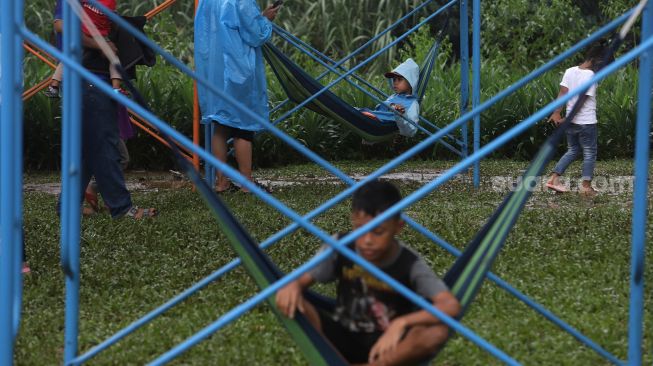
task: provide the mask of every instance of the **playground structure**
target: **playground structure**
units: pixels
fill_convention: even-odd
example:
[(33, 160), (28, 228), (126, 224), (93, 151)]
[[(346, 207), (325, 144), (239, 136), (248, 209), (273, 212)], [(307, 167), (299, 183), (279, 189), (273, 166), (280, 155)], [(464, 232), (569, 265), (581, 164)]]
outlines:
[[(13, 344), (19, 323), (20, 303), (20, 250), (22, 220), (21, 195), (22, 168), (19, 163), (22, 149), (21, 99), (15, 86), (20, 84), (21, 43), (23, 38), (58, 56), (65, 64), (72, 81), (64, 86), (63, 170), (62, 245), (62, 264), (66, 277), (66, 341), (64, 360), (66, 364), (81, 364), (156, 316), (236, 266), (239, 261), (234, 261), (81, 356), (77, 356), (77, 311), (79, 284), (79, 205), (72, 199), (79, 190), (79, 88), (75, 85), (80, 76), (95, 81), (92, 75), (83, 69), (71, 55), (75, 49), (79, 50), (79, 28), (67, 5), (64, 12), (65, 36), (69, 37), (65, 42), (64, 54), (59, 53), (22, 26), (22, 2), (3, 1), (2, 6), (2, 122), (0, 137), (2, 179), (0, 183), (0, 226), (2, 230), (0, 253), (0, 352), (2, 364), (11, 364)], [(263, 242), (263, 247), (268, 246), (301, 226), (335, 247), (341, 244), (310, 223), (311, 219), (350, 195), (357, 187), (391, 170), (407, 159), (473, 118), (478, 118), (481, 112), (585, 46), (611, 31), (626, 20), (631, 11), (618, 18), (572, 48), (484, 103), (479, 103), (457, 120), (434, 134), (358, 183), (278, 130), (267, 121), (260, 121), (274, 134), (352, 186), (302, 218), (270, 196), (242, 178), (237, 172), (213, 158), (151, 113), (124, 97), (111, 95), (109, 86), (99, 85), (109, 95), (143, 116), (157, 128), (209, 163), (224, 171), (227, 176), (250, 189), (262, 199), (297, 222)], [(599, 81), (640, 55), (640, 70), (634, 203), (633, 212), (630, 323), (628, 365), (641, 365), (644, 253), (647, 201), (648, 151), (651, 81), (650, 75), (653, 40), (653, 10), (648, 2), (643, 16), (642, 41), (638, 47), (630, 51), (595, 76), (589, 84)], [(394, 209), (406, 208), (458, 173), (476, 163), (490, 152), (527, 128), (573, 97), (572, 93), (565, 98), (555, 101), (481, 149), (476, 147), (473, 153), (443, 175), (402, 200)], [(153, 364), (165, 363), (239, 316), (309, 268), (306, 264), (228, 313), (196, 335), (155, 360)], [(613, 363), (625, 364), (493, 274), (489, 278)], [(439, 314), (431, 307), (429, 311), (440, 317), (460, 334), (482, 347), (505, 363), (513, 364), (517, 362), (460, 324)], [(430, 240), (441, 244), (456, 254), (457, 250), (420, 225), (404, 215), (406, 222)], [(480, 43), (480, 0), (473, 2), (474, 50)], [(191, 75), (192, 71), (157, 47), (152, 47), (167, 60)], [(467, 2), (460, 0), (461, 14), (467, 14)], [(351, 233), (354, 237), (363, 233), (369, 226)], [(467, 28), (466, 16), (462, 16), (461, 27)], [(475, 81), (474, 94), (479, 90)], [(481, 75), (474, 73), (474, 80)]]

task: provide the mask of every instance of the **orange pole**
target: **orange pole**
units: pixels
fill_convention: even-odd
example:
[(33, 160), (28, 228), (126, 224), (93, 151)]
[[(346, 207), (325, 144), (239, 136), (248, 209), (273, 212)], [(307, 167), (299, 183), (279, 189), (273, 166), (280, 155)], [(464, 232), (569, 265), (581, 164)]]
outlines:
[[(130, 115), (130, 119), (138, 122), (138, 127), (144, 126), (148, 129), (150, 134), (154, 133), (156, 136), (152, 135), (155, 137), (160, 137), (158, 134), (158, 130), (153, 124), (134, 112), (128, 109)], [(172, 141), (174, 142), (176, 146), (186, 154), (190, 156), (191, 154), (190, 150), (173, 139)], [(162, 139), (158, 140), (162, 142), (166, 142)], [(169, 145), (166, 143), (167, 147)]]
[(39, 83), (23, 93), (23, 101), (26, 101), (42, 90), (46, 88), (49, 84), (50, 80), (50, 76)]
[(164, 10), (168, 8), (176, 2), (176, 0), (166, 0), (161, 4), (157, 6), (148, 12), (144, 15), (148, 20), (157, 15)]
[[(145, 126), (147, 125), (140, 123), (145, 121), (140, 121), (133, 117), (130, 117), (130, 121), (135, 125), (148, 134), (153, 137), (164, 145), (168, 147), (170, 147), (170, 146), (163, 138), (153, 131), (147, 126)], [(181, 155), (187, 160), (191, 162), (192, 158), (185, 150), (181, 152)], [(183, 148), (184, 147), (177, 145), (181, 148)]]
[(50, 54), (49, 56), (45, 51), (40, 50), (38, 51), (32, 48), (32, 47), (25, 43), (23, 43), (23, 47), (28, 51), (48, 65), (52, 68), (56, 68), (56, 65), (51, 61), (41, 54), (42, 53), (48, 56), (49, 58)]
[[(46, 57), (52, 57), (44, 51), (39, 49), (38, 50), (34, 47), (26, 43), (23, 43), (23, 47), (29, 52), (45, 63), (52, 68), (56, 68), (55, 64)], [(23, 93), (23, 101), (27, 101), (37, 93), (44, 89), (48, 84), (50, 80), (50, 76), (44, 80), (30, 88)]]
[[(131, 116), (131, 118), (135, 118), (137, 121), (146, 126), (153, 132), (158, 134), (158, 129), (150, 122), (134, 112), (130, 110), (128, 110)], [(185, 153), (190, 156), (191, 155), (191, 151), (187, 148), (175, 140), (171, 138), (177, 147)]]

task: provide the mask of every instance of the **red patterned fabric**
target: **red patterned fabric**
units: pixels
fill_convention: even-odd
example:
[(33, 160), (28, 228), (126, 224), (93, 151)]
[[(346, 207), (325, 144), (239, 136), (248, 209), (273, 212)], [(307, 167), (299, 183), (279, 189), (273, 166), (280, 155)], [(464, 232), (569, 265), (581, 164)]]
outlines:
[[(110, 33), (111, 29), (112, 23), (108, 17), (98, 8), (87, 2), (83, 2), (83, 8), (92, 21), (98, 29), (101, 36), (106, 36)], [(99, 4), (100, 3), (112, 11), (115, 11), (116, 7), (116, 0), (98, 0)], [(86, 26), (82, 25), (82, 29), (83, 33), (90, 36), (92, 35), (90, 30), (86, 28)]]

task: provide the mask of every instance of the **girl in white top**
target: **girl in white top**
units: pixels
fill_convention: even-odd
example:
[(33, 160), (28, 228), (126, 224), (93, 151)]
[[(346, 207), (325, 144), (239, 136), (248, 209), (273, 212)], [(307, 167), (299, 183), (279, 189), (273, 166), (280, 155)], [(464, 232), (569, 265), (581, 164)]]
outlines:
[[(597, 153), (597, 138), (596, 95), (597, 85), (593, 84), (585, 93), (587, 97), (584, 103), (572, 121), (566, 132), (567, 136), (568, 151), (563, 156), (554, 168), (553, 172), (546, 185), (550, 189), (559, 192), (565, 192), (569, 191), (569, 185), (560, 184), (560, 177), (571, 163), (579, 158), (583, 157), (582, 174), (582, 183), (579, 189), (580, 194), (592, 195), (596, 193), (591, 184)], [(569, 91), (580, 87), (593, 77), (596, 70), (600, 68), (601, 59), (604, 53), (602, 46), (596, 46), (589, 50), (585, 60), (580, 65), (572, 67), (566, 70), (561, 83), (558, 98), (566, 95)], [(562, 107), (559, 107), (549, 118), (556, 126), (560, 125), (564, 120), (561, 114)], [(578, 100), (577, 96), (567, 102), (565, 111), (569, 114)]]

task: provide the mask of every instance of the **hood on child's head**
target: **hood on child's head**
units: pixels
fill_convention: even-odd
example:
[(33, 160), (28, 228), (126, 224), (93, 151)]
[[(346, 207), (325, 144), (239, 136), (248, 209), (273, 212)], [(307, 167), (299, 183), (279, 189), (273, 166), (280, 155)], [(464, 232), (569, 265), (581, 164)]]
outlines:
[(408, 82), (412, 89), (413, 94), (416, 93), (419, 79), (419, 66), (411, 57), (390, 72), (386, 73), (384, 77), (391, 78), (396, 75), (404, 77)]

